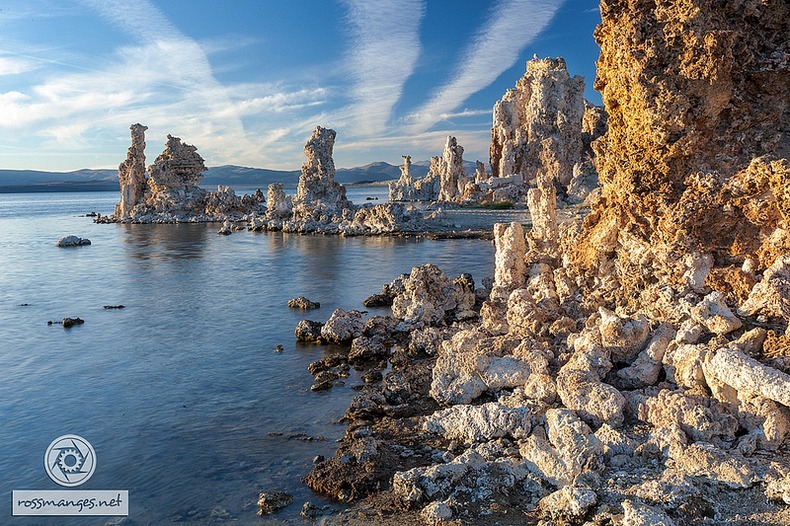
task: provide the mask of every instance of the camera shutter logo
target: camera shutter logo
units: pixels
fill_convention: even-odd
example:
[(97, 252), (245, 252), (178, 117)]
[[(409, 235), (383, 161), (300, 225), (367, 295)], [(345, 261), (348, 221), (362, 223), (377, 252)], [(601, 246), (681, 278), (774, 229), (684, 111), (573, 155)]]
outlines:
[(85, 439), (77, 435), (70, 434), (58, 437), (47, 448), (44, 457), (44, 468), (49, 477), (56, 483), (65, 487), (75, 487), (84, 483), (93, 475), (96, 465), (96, 454), (91, 444)]

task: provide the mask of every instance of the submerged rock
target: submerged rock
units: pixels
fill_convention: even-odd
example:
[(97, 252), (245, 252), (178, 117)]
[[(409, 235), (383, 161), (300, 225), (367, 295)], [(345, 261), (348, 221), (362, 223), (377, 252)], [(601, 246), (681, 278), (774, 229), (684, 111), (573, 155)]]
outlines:
[(67, 317), (62, 319), (61, 323), (64, 328), (70, 328), (76, 325), (79, 325), (84, 324), (84, 320), (80, 318), (73, 318)]
[(291, 494), (284, 492), (263, 492), (259, 494), (258, 505), (259, 508), (258, 515), (263, 516), (273, 513), (287, 506), (293, 502), (293, 497)]
[(320, 302), (314, 302), (304, 297), (296, 297), (288, 300), (288, 307), (297, 309), (306, 310), (315, 309), (320, 308)]
[(56, 245), (61, 248), (66, 247), (70, 247), (91, 245), (90, 239), (80, 238), (76, 236), (70, 235), (62, 238), (57, 241)]
[(294, 332), (295, 337), (300, 341), (313, 342), (319, 343), (324, 341), (321, 334), (323, 323), (309, 320), (302, 320), (296, 324)]

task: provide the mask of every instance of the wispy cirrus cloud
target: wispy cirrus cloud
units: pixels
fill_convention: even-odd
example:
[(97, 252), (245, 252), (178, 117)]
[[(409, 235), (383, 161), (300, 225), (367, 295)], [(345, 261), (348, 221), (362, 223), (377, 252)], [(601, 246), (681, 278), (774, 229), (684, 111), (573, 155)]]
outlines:
[(508, 69), (515, 63), (524, 47), (545, 29), (562, 4), (564, 0), (500, 0), (481, 30), (477, 34), (464, 54), (453, 78), (436, 92), (431, 99), (410, 116), (414, 124), (409, 128), (415, 133), (426, 130), (459, 107), (468, 97), (486, 87), (503, 72)]
[(37, 64), (33, 61), (28, 59), (11, 56), (0, 56), (0, 76), (15, 75), (33, 70), (37, 68)]
[[(58, 60), (58, 50), (47, 52), (46, 58), (16, 54), (0, 55), (0, 73), (27, 70), (46, 62), (46, 75), (27, 86), (0, 93), (0, 130), (24, 130), (39, 136), (42, 141), (31, 148), (46, 147), (52, 152), (72, 152), (96, 149), (101, 141), (117, 141), (120, 159), (128, 137), (125, 132), (131, 123), (141, 122), (149, 126), (149, 142), (155, 150), (170, 132), (197, 146), (211, 164), (238, 163), (256, 165), (274, 160), (264, 149), (293, 130), (290, 122), (284, 128), (276, 120), (290, 121), (292, 113), (322, 105), (328, 96), (327, 90), (318, 86), (291, 85), (284, 83), (238, 83), (225, 86), (215, 78), (206, 50), (199, 43), (183, 34), (149, 0), (82, 0), (83, 4), (131, 38), (131, 44), (115, 48), (99, 57), (70, 57), (69, 61)], [(276, 116), (271, 122), (281, 133), (269, 135), (267, 130), (257, 130), (252, 135), (245, 130), (245, 121), (265, 114)], [(106, 154), (97, 163), (115, 164), (115, 158)], [(249, 45), (243, 40), (238, 46)]]
[[(406, 81), (412, 75), (420, 54), (419, 27), (426, 7), (422, 0), (346, 0), (351, 31), (353, 50), (349, 57), (351, 70), (354, 80), (352, 92), (354, 120), (359, 134), (370, 135), (380, 133), (386, 129), (393, 108), (400, 98)], [(398, 23), (405, 18), (410, 23)]]

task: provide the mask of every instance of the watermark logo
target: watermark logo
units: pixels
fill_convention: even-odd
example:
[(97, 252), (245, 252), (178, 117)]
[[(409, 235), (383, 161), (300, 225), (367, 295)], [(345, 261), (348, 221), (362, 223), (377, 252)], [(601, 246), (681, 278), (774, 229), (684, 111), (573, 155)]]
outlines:
[[(12, 490), (12, 516), (129, 516), (129, 503), (128, 490)], [(94, 448), (87, 440), (77, 435), (70, 434), (57, 437), (47, 448), (44, 455), (44, 469), (50, 479), (58, 485), (71, 488), (82, 485), (90, 479), (96, 468), (97, 458)]]
[(67, 434), (55, 439), (46, 450), (44, 457), (44, 467), (47, 474), (55, 483), (65, 487), (76, 487), (86, 482), (94, 473), (96, 466), (96, 454), (91, 444), (85, 439), (77, 435)]

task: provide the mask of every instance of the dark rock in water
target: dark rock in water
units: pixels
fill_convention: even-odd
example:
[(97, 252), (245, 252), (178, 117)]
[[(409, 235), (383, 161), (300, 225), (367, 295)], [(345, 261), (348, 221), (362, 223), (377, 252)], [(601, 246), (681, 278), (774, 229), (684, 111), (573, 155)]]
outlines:
[(274, 512), (292, 503), (294, 498), (291, 494), (284, 492), (261, 492), (259, 496), (258, 504), (259, 508), (258, 515), (263, 516)]
[(349, 354), (347, 359), (351, 362), (366, 360), (374, 358), (386, 357), (389, 353), (387, 348), (379, 338), (375, 337), (363, 336), (353, 339)]
[(304, 297), (297, 297), (289, 300), (288, 303), (288, 307), (292, 308), (305, 310), (314, 309), (320, 308), (320, 302), (314, 302)]
[(294, 335), (299, 341), (312, 342), (317, 342), (319, 343), (323, 341), (321, 334), (321, 331), (323, 324), (319, 322), (308, 320), (301, 320), (295, 327)]
[(69, 328), (75, 325), (80, 325), (84, 323), (84, 322), (85, 321), (80, 318), (72, 318), (68, 317), (62, 319), (61, 323), (64, 328)]
[(85, 214), (85, 217), (96, 217), (99, 215), (95, 212), (92, 212)]
[(382, 381), (383, 376), (381, 371), (377, 369), (373, 369), (361, 375), (362, 380), (366, 383), (374, 383)]
[[(331, 388), (335, 385), (335, 381), (342, 377), (347, 376), (346, 372), (335, 367), (335, 370), (331, 370), (323, 369), (315, 374), (314, 383), (311, 387), (311, 391), (318, 391), (327, 390)], [(347, 367), (347, 364), (343, 364)]]
[(26, 307), (31, 306), (31, 305), (27, 303), (25, 303), (18, 305), (21, 307)]
[(339, 355), (333, 355), (321, 359), (311, 363), (308, 367), (308, 371), (311, 375), (315, 375), (330, 368), (339, 366), (345, 363), (346, 357)]
[(57, 246), (63, 248), (67, 247), (82, 246), (91, 245), (91, 241), (87, 239), (77, 237), (77, 236), (70, 235), (62, 238), (56, 243)]
[(274, 352), (279, 353), (283, 352), (284, 350), (284, 346), (280, 344), (279, 344), (275, 347)]
[(318, 514), (318, 509), (312, 502), (308, 501), (303, 504), (302, 509), (300, 513), (303, 519), (310, 520), (314, 520)]
[(122, 309), (126, 307), (123, 305), (104, 305), (103, 308), (106, 309)]
[(313, 492), (331, 497), (342, 502), (349, 502), (377, 491), (386, 485), (388, 481), (387, 476), (391, 477), (390, 473), (384, 473), (380, 470), (368, 469), (373, 465), (384, 464), (395, 465), (394, 456), (383, 443), (371, 437), (350, 441), (344, 439), (344, 447), (336, 452), (334, 457), (318, 464), (312, 470), (303, 480)]
[(373, 294), (367, 298), (363, 301), (363, 305), (367, 307), (380, 307), (391, 306), (393, 302), (394, 297), (389, 295), (379, 294)]
[(329, 381), (318, 382), (313, 384), (310, 389), (315, 392), (320, 391), (328, 390), (330, 389), (334, 386), (333, 381), (329, 380)]

